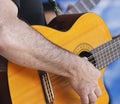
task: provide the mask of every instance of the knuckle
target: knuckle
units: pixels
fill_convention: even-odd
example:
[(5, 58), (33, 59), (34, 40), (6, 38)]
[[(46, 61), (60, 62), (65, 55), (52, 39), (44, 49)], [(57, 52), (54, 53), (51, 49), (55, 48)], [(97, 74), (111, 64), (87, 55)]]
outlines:
[(81, 90), (81, 94), (80, 92), (81, 96), (83, 96), (87, 95), (88, 91), (88, 89), (86, 88), (82, 88)]
[(102, 92), (103, 91), (99, 90), (99, 96), (102, 96)]
[(91, 98), (90, 99), (91, 104), (92, 103), (96, 102), (97, 98), (98, 97), (93, 97)]
[(81, 103), (84, 104), (89, 104), (89, 99), (88, 101), (87, 97), (84, 97), (84, 99), (81, 99)]
[(91, 99), (90, 104), (95, 104), (96, 102), (96, 100), (92, 100)]

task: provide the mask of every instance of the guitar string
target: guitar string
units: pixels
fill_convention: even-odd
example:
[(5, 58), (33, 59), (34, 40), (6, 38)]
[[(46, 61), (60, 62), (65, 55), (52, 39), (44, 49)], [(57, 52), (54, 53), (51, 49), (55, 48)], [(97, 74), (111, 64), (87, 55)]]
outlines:
[[(98, 56), (98, 55), (101, 55), (102, 56), (101, 54), (103, 54), (104, 53), (104, 56), (108, 56), (107, 51), (109, 51), (110, 50), (110, 47), (112, 51), (115, 51), (116, 50), (116, 48), (120, 48), (114, 45), (118, 45), (118, 43), (117, 44), (116, 43), (113, 43), (112, 45), (110, 45), (108, 47), (106, 47), (103, 50), (99, 51), (88, 57), (88, 60), (93, 59), (94, 56)], [(112, 46), (112, 47), (111, 47)], [(114, 47), (113, 47), (114, 46)], [(113, 49), (114, 49), (114, 50)], [(118, 49), (117, 50), (118, 50)], [(111, 52), (111, 51), (110, 51)], [(114, 52), (113, 53), (114, 53)]]
[[(83, 13), (88, 12), (99, 3), (100, 0), (94, 1), (96, 0), (88, 0), (87, 2), (84, 0), (82, 0), (78, 2), (77, 1), (76, 6), (74, 6), (69, 10), (66, 12), (71, 14), (72, 13)], [(88, 2), (89, 2), (89, 3), (88, 4)]]
[[(111, 42), (111, 43), (107, 44), (107, 46), (104, 45), (105, 48), (102, 47), (103, 49), (97, 52), (95, 52), (94, 55), (92, 55), (88, 57), (88, 60), (91, 60), (92, 63), (94, 63), (95, 60), (94, 60), (94, 56), (97, 56), (105, 52), (106, 53), (105, 51), (108, 51), (110, 48), (113, 48), (114, 50), (113, 50), (114, 52), (113, 53), (115, 53), (116, 51), (115, 51), (116, 49), (115, 49), (118, 44), (118, 42), (120, 42), (118, 38), (117, 39), (114, 39), (114, 41)], [(116, 54), (119, 56), (119, 54), (117, 50), (117, 53), (115, 54), (115, 55), (113, 54), (113, 57), (116, 56)], [(105, 55), (108, 57), (108, 54)], [(111, 44), (112, 42), (113, 44)], [(98, 48), (98, 50), (100, 49)], [(103, 61), (102, 59), (101, 61)], [(116, 41), (116, 40), (118, 40)], [(111, 55), (109, 54), (111, 56)], [(114, 43), (113, 42), (114, 42)], [(108, 45), (109, 45), (109, 46)], [(116, 46), (115, 45), (116, 45)], [(113, 47), (114, 46), (114, 47)], [(100, 48), (101, 48), (101, 47)], [(119, 47), (118, 47), (119, 48)], [(118, 49), (117, 49), (118, 50)], [(116, 57), (117, 58), (117, 57)], [(118, 57), (119, 58), (119, 57)]]
[[(118, 44), (120, 42), (120, 39), (119, 40), (117, 39), (116, 40), (114, 39), (114, 41), (110, 41), (109, 43), (107, 43), (101, 46), (101, 47), (99, 47), (91, 51), (91, 54), (92, 52), (95, 52), (94, 55), (91, 55), (91, 56), (87, 57), (89, 61), (89, 59), (92, 59), (94, 57), (94, 55), (97, 55), (102, 53), (105, 52), (106, 49), (109, 49), (112, 48), (114, 44), (115, 45), (115, 44)], [(102, 48), (101, 50), (99, 48)], [(95, 52), (97, 50), (97, 52)], [(107, 45), (105, 46), (105, 45)], [(104, 48), (103, 47), (104, 47)], [(97, 49), (98, 49), (98, 50)]]
[[(119, 58), (120, 58), (120, 55), (117, 54), (119, 52), (114, 53), (118, 55), (116, 55), (116, 56), (112, 58), (108, 58), (110, 59), (106, 61), (102, 60), (98, 63), (97, 64), (97, 66), (95, 60), (93, 59), (91, 60), (93, 60), (92, 64), (96, 65), (96, 66), (99, 70), (100, 67), (100, 69), (104, 67), (105, 66), (110, 65), (108, 64), (114, 61)], [(90, 62), (91, 62), (91, 61), (90, 60)]]
[(119, 41), (119, 38), (117, 38), (104, 44), (99, 47), (97, 47), (97, 48), (92, 50), (91, 52), (97, 52), (100, 53), (98, 52), (102, 53), (100, 52), (105, 50), (103, 49), (108, 49), (114, 47), (112, 46), (118, 43), (119, 43), (120, 39)]
[(110, 58), (106, 58), (106, 61), (105, 59), (100, 62), (99, 63), (97, 66), (97, 68), (101, 68), (99, 69), (103, 68), (103, 67), (108, 65), (120, 57), (120, 54), (118, 54), (118, 51), (116, 51), (113, 53), (117, 55), (114, 55), (111, 57), (110, 53), (108, 57)]
[[(113, 60), (113, 58), (119, 58), (120, 54), (118, 53), (118, 48), (116, 48), (111, 51), (114, 53), (112, 56), (111, 54), (105, 54), (104, 56), (100, 56), (100, 57), (96, 58), (96, 60), (94, 60), (94, 58), (91, 59), (90, 62), (94, 64), (95, 61), (97, 60), (98, 61), (99, 60), (99, 63), (103, 63), (104, 61), (103, 58), (106, 59), (107, 61)], [(110, 57), (109, 58), (104, 57), (104, 56)], [(110, 53), (110, 51), (109, 52)], [(114, 55), (114, 54), (116, 54)], [(101, 60), (102, 59), (102, 60)], [(109, 60), (108, 60), (109, 59)]]
[(47, 74), (46, 74), (42, 76), (44, 85), (47, 98), (49, 103), (52, 102), (53, 102), (54, 98), (54, 95), (51, 88), (48, 76)]
[[(86, 10), (91, 8), (87, 5), (88, 4), (84, 1), (86, 0), (82, 0), (75, 5), (77, 6), (74, 6), (67, 12), (71, 11), (69, 12), (74, 13), (76, 11), (79, 12), (81, 12), (81, 8), (78, 7), (80, 7), (80, 3), (84, 8), (87, 6), (87, 9)], [(100, 0), (95, 1), (95, 0), (90, 1), (92, 0), (89, 1), (90, 3), (90, 5), (91, 3), (93, 7), (98, 3), (99, 3)], [(87, 58), (90, 58), (91, 57), (92, 60), (93, 56), (91, 56)], [(74, 7), (76, 8), (73, 8)], [(72, 11), (72, 9), (73, 9), (73, 10)], [(87, 2), (88, 2), (88, 1), (87, 1)], [(88, 7), (89, 7), (89, 8), (88, 8)], [(75, 11), (74, 11), (74, 10), (75, 10)]]
[[(97, 60), (98, 61), (99, 59), (99, 62), (102, 62), (104, 61), (103, 58), (107, 60), (109, 59), (110, 60), (116, 56), (119, 56), (118, 52), (119, 51), (115, 49), (114, 51), (113, 49), (114, 53), (115, 54), (116, 52), (116, 55), (113, 55), (110, 54), (106, 55), (108, 54), (104, 55), (104, 56), (105, 57), (101, 56), (97, 58), (96, 59), (95, 61), (93, 57), (92, 60), (89, 62), (93, 62), (92, 63)], [(110, 58), (106, 58), (106, 56), (108, 57)], [(101, 60), (102, 58), (102, 61)]]
[[(91, 62), (99, 68), (101, 68), (110, 64), (111, 63), (116, 60), (120, 57), (120, 55), (118, 54), (118, 51), (116, 51), (116, 53), (115, 53), (116, 55), (113, 55), (112, 57), (111, 56), (108, 56), (109, 57), (109, 59), (107, 57), (105, 61), (105, 57), (104, 60), (103, 59), (102, 60), (100, 59), (99, 63), (98, 62), (95, 62), (95, 60), (93, 60), (94, 62)], [(107, 59), (108, 59), (108, 60)], [(98, 61), (98, 60), (97, 61)]]
[(107, 64), (111, 63), (113, 61), (114, 59), (114, 61), (120, 57), (119, 49), (118, 48), (120, 47), (117, 47), (115, 48), (117, 52), (116, 53), (112, 52), (114, 53), (112, 57), (110, 58), (113, 58), (108, 60), (110, 61), (105, 64)]
[[(102, 56), (102, 54), (105, 54), (107, 56), (109, 55), (105, 51), (109, 51), (106, 48), (103, 50), (99, 52), (94, 53), (95, 54), (88, 57), (88, 60), (90, 60), (99, 55), (101, 55)], [(108, 49), (112, 47), (107, 47)], [(116, 49), (114, 49), (114, 48), (116, 48), (116, 47), (113, 48), (115, 51)], [(104, 52), (105, 52), (105, 53)], [(113, 53), (114, 53), (114, 52)], [(114, 55), (114, 54), (113, 55)]]

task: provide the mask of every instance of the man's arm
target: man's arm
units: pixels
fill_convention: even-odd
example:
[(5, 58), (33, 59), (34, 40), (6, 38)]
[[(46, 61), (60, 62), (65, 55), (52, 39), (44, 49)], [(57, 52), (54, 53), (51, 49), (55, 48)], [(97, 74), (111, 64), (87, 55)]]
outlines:
[(64, 76), (70, 79), (70, 82), (72, 86), (75, 90), (81, 97), (83, 104), (94, 104), (97, 99), (101, 94), (101, 93), (100, 89), (98, 85), (98, 80), (100, 76), (100, 72), (90, 63), (86, 60), (75, 55), (58, 47), (47, 40), (44, 37), (34, 30), (24, 22), (20, 20), (16, 17), (17, 13), (17, 8), (14, 4), (14, 3), (9, 0), (0, 0), (0, 50), (0, 54), (8, 59), (8, 60), (20, 65), (23, 66), (35, 69), (39, 69), (45, 71), (54, 73), (60, 75)]

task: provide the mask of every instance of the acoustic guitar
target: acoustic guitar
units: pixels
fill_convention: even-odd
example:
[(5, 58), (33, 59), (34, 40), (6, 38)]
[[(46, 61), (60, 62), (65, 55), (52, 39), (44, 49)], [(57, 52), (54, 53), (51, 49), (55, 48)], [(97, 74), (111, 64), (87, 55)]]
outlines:
[[(50, 41), (55, 44), (81, 57), (87, 57), (90, 62), (95, 65), (96, 68), (101, 71), (103, 75), (107, 66), (114, 61), (120, 58), (120, 38), (119, 36), (112, 40), (109, 30), (103, 20), (97, 15), (93, 13), (88, 13), (84, 14), (75, 14), (61, 15), (53, 19), (48, 25), (49, 26), (32, 26), (32, 28), (39, 32), (41, 34)], [(8, 78), (10, 93), (12, 99), (12, 103), (15, 104), (81, 104), (80, 98), (74, 90), (73, 90), (68, 81), (67, 78), (49, 73), (49, 76), (43, 72), (42, 73), (35, 70), (29, 69), (9, 62), (8, 71)], [(109, 94), (107, 90), (107, 86), (104, 85), (104, 81), (102, 77), (99, 81), (99, 85), (102, 91), (102, 96), (97, 100), (96, 104), (109, 104), (110, 99)], [(40, 73), (42, 75), (41, 81), (39, 77)], [(51, 85), (50, 83), (49, 85), (50, 81), (51, 79)]]

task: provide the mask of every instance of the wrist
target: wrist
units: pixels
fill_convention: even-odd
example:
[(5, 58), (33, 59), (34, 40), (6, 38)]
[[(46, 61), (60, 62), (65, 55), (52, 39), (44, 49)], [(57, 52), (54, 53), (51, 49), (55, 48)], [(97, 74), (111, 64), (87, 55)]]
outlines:
[(68, 76), (70, 79), (76, 76), (78, 72), (79, 74), (81, 71), (80, 67), (78, 66), (81, 66), (81, 58), (76, 55), (72, 54), (69, 58), (70, 58), (69, 62), (70, 60), (70, 64), (68, 66), (68, 71), (67, 69)]

